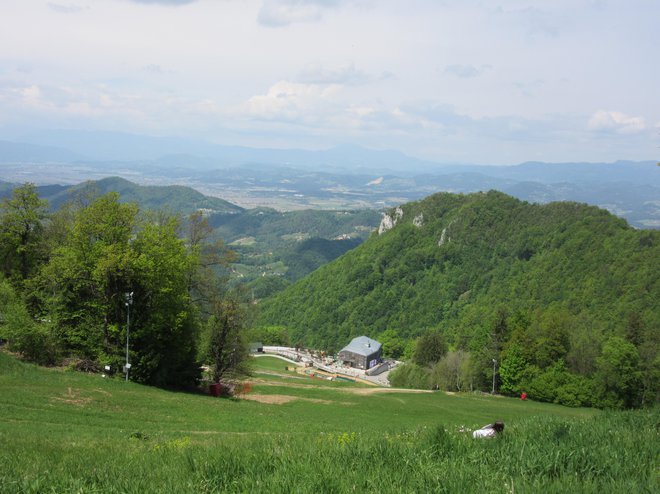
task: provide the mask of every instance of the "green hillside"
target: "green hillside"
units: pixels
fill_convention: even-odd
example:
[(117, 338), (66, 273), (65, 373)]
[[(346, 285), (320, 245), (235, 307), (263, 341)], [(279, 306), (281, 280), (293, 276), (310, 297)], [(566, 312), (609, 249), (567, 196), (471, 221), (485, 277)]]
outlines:
[(355, 247), (368, 237), (378, 224), (381, 214), (372, 210), (340, 211), (324, 211), (308, 210), (281, 212), (268, 208), (257, 208), (235, 215), (218, 214), (210, 216), (209, 223), (214, 229), (214, 235), (225, 242), (240, 255), (238, 262), (233, 265), (235, 282), (246, 283), (254, 290), (256, 298), (262, 298), (305, 276), (322, 265)]
[(574, 203), (528, 204), (497, 192), (463, 195), (437, 194), (388, 213), (397, 223), (391, 230), (372, 236), (368, 241), (261, 305), (261, 323), (287, 326), (293, 338), (311, 346), (336, 350), (360, 333), (388, 341), (394, 337), (407, 342), (432, 329), (443, 333), (451, 350), (465, 350), (481, 360), (481, 386), (487, 389), (492, 357), (500, 361), (515, 350), (526, 364), (543, 371), (563, 362), (572, 373), (593, 377), (607, 342), (618, 335), (637, 348), (635, 359), (643, 359), (657, 370), (657, 329), (660, 325), (660, 232), (636, 230), (602, 209)]
[(163, 210), (173, 213), (189, 214), (200, 209), (205, 210), (209, 213), (237, 213), (243, 211), (240, 207), (219, 198), (206, 196), (189, 187), (177, 185), (163, 186), (157, 186), (139, 185), (119, 177), (109, 177), (96, 181), (91, 181), (68, 187), (60, 186), (45, 186), (37, 188), (41, 197), (48, 200), (51, 208), (55, 210), (60, 208), (63, 204), (77, 197), (83, 197), (90, 194), (101, 195), (111, 192), (119, 192), (122, 202), (137, 203), (142, 210)]
[[(111, 378), (25, 364), (0, 351), (0, 492), (118, 492), (127, 493), (174, 492), (377, 492), (473, 492), (479, 489), (494, 493), (519, 492), (652, 492), (657, 466), (655, 439), (656, 412), (645, 411), (610, 413), (472, 394), (406, 393), (396, 389), (378, 393), (353, 384), (313, 380), (284, 370), (282, 361), (256, 359), (251, 391), (237, 399), (218, 399), (200, 394), (176, 393)], [(506, 428), (502, 436), (492, 440), (473, 440), (469, 431), (496, 419), (504, 420)]]
[[(185, 216), (201, 209), (213, 230), (213, 237), (226, 243), (239, 255), (231, 270), (234, 285), (247, 283), (257, 298), (261, 299), (280, 290), (358, 245), (369, 236), (380, 220), (380, 213), (374, 210), (334, 211), (305, 210), (282, 212), (269, 208), (258, 208), (247, 210), (216, 197), (206, 196), (189, 187), (175, 185), (171, 186), (142, 186), (118, 177), (109, 177), (101, 180), (86, 182), (72, 186), (46, 185), (37, 187), (39, 196), (48, 201), (49, 209), (54, 212), (70, 201), (88, 202), (93, 197), (113, 192), (119, 193), (121, 203), (136, 203), (141, 210), (162, 211), (172, 214)], [(9, 198), (16, 185), (0, 181), (0, 199)]]

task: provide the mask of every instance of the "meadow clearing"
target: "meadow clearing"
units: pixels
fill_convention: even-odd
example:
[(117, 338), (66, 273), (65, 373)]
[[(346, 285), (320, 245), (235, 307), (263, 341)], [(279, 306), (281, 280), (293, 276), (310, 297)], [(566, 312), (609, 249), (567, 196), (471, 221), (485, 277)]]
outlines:
[[(382, 391), (363, 385), (314, 379), (284, 370), (286, 363), (273, 358), (257, 358), (249, 392), (240, 398), (214, 398), (201, 394), (174, 392), (124, 382), (121, 378), (108, 378), (59, 369), (47, 369), (23, 363), (0, 351), (0, 492), (324, 492), (658, 492), (659, 484), (659, 411), (606, 412), (474, 394), (416, 393), (389, 389)], [(490, 440), (473, 440), (469, 431), (499, 418), (507, 424), (503, 436)]]

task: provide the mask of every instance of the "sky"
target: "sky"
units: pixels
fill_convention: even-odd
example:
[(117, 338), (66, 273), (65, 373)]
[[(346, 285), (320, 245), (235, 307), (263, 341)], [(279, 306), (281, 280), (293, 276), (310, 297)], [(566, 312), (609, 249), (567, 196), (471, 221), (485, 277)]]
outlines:
[(655, 160), (660, 152), (660, 2), (656, 0), (455, 0), (2, 0), (0, 7), (0, 138), (17, 139), (37, 129), (83, 129), (202, 139), (221, 144), (274, 148), (324, 149), (343, 144), (355, 144), (375, 149), (396, 149), (419, 158), (452, 163), (510, 164), (531, 160), (555, 162), (578, 161)]

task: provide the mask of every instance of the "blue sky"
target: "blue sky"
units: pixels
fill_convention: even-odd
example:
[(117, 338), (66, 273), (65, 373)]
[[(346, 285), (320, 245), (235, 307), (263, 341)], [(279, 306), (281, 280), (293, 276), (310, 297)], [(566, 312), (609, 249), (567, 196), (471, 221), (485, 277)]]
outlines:
[(443, 162), (511, 164), (528, 160), (561, 161), (600, 161), (657, 159), (660, 149), (660, 3), (656, 0), (590, 0), (512, 1), (388, 0), (4, 0), (0, 9), (0, 138), (18, 138), (34, 129), (53, 128), (108, 130), (162, 136), (197, 137), (219, 143), (261, 147), (321, 149), (348, 142), (378, 149), (398, 149), (411, 155)]

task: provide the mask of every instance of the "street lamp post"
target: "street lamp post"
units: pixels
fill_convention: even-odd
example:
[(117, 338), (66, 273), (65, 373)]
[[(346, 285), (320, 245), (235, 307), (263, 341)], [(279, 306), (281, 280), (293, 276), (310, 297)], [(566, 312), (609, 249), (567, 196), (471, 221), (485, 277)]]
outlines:
[(493, 375), (492, 390), (492, 394), (496, 393), (495, 392), (496, 373), (496, 367), (497, 361), (496, 359), (492, 359), (493, 365)]
[(129, 378), (129, 372), (131, 365), (129, 362), (129, 346), (130, 324), (130, 307), (133, 302), (133, 293), (135, 292), (126, 293), (126, 300), (125, 304), (127, 309), (127, 323), (126, 346), (126, 360), (125, 371), (126, 375), (125, 378), (127, 382)]

